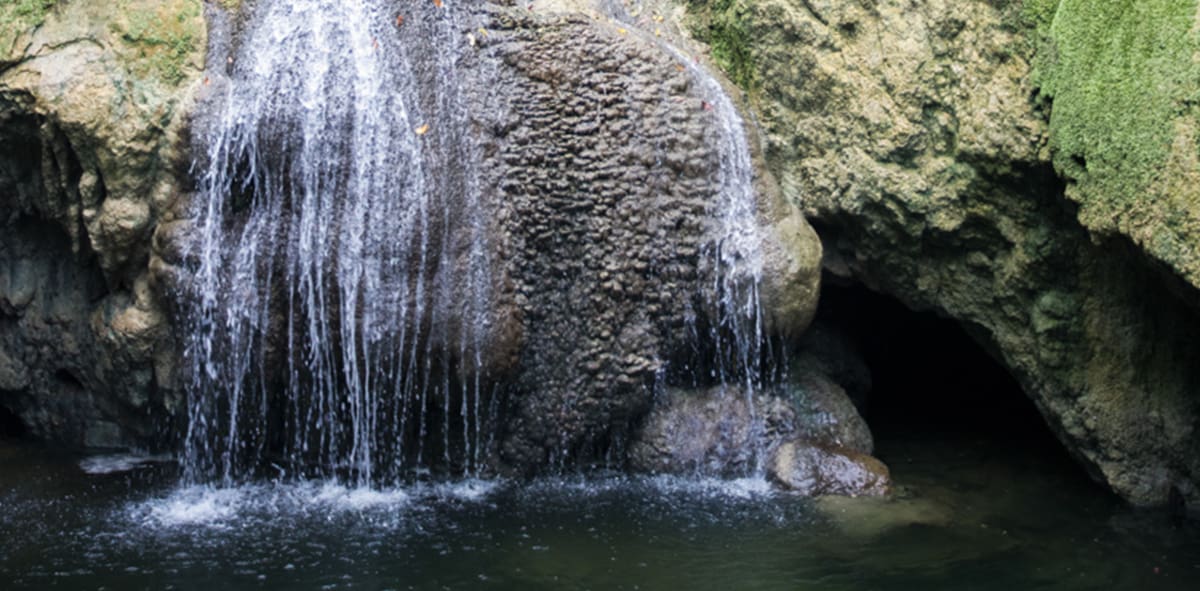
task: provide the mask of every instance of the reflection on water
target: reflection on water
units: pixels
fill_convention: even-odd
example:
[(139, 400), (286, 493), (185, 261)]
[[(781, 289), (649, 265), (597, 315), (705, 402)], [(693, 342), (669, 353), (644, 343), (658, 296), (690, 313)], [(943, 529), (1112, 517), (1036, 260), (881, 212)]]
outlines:
[(608, 477), (543, 480), (528, 484), (471, 480), (453, 483), (418, 483), (400, 490), (360, 490), (329, 483), (247, 485), (236, 489), (176, 488), (172, 465), (125, 458), (126, 471), (87, 474), (78, 459), (13, 445), (0, 447), (0, 575), (4, 589), (705, 589), (1000, 589), (1196, 589), (1200, 583), (1200, 527), (1173, 522), (1160, 513), (1134, 513), (1054, 460), (961, 437), (952, 440), (882, 439), (879, 451), (892, 467), (901, 489), (896, 499), (802, 499), (771, 491), (765, 482)]

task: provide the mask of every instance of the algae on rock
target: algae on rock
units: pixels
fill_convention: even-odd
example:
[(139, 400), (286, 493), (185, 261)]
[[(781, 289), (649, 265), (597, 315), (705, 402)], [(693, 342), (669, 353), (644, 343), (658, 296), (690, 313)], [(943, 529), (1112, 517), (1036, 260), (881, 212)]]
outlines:
[(1197, 121), (1200, 92), (1200, 26), (1195, 0), (1128, 0), (1105, 2), (1062, 0), (1056, 6), (1043, 0), (1039, 18), (1043, 36), (1049, 37), (1036, 58), (1040, 91), (1052, 101), (1049, 135), (1055, 168), (1068, 180), (1067, 196), (1080, 204), (1080, 222), (1095, 232), (1126, 235), (1149, 254), (1166, 263), (1194, 286), (1200, 286), (1200, 138)]

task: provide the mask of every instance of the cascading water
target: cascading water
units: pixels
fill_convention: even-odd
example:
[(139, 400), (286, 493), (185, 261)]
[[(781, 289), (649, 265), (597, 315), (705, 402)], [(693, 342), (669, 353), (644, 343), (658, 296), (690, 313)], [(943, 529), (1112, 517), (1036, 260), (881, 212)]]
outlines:
[(707, 372), (708, 381), (721, 387), (723, 396), (743, 396), (750, 418), (749, 435), (752, 475), (762, 477), (767, 451), (764, 447), (765, 420), (756, 413), (756, 399), (763, 394), (771, 368), (764, 364), (775, 359), (764, 326), (764, 316), (760, 294), (764, 265), (763, 244), (751, 154), (742, 117), (719, 81), (693, 58), (663, 37), (661, 28), (652, 35), (653, 21), (646, 22), (657, 4), (640, 0), (624, 1), (606, 0), (602, 5), (609, 17), (633, 30), (644, 30), (643, 35), (673, 57), (685, 68), (713, 121), (708, 130), (709, 141), (716, 149), (719, 164), (711, 174), (717, 197), (706, 210), (708, 222), (705, 241), (701, 249), (700, 277), (708, 283), (701, 286), (705, 323), (690, 318), (691, 339), (703, 352), (687, 364)]
[(228, 59), (228, 84), (207, 134), (193, 251), (198, 266), (188, 292), (186, 352), (190, 381), (184, 463), (186, 480), (231, 482), (268, 463), (284, 473), (347, 477), (360, 484), (396, 480), (407, 470), (437, 463), (468, 474), (479, 471), (485, 439), (482, 360), (490, 293), (490, 260), (485, 243), (487, 214), (479, 200), (476, 164), (454, 62), (462, 42), (458, 12), (451, 6), (394, 14), (381, 1), (291, 0), (250, 5), (238, 48)]

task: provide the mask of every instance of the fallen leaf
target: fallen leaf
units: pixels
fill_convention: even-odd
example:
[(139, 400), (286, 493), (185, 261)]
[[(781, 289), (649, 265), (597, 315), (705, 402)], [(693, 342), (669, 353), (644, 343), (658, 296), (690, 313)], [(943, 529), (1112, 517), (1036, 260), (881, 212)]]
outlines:
[(437, 8), (442, 8), (443, 6), (443, 0), (432, 0), (434, 4)]
[(205, 77), (203, 80), (203, 85), (208, 86), (211, 82), (210, 78), (209, 77)]
[(619, 28), (618, 31), (618, 33), (622, 35), (626, 35), (627, 34), (627, 30), (624, 28)]
[(657, 28), (656, 27), (655, 32), (656, 37), (661, 37), (662, 35), (662, 33), (661, 28)]
[(676, 70), (682, 72), (686, 70), (685, 66), (677, 63), (675, 66)]
[(405, 20), (403, 15), (397, 15), (396, 18), (395, 23), (397, 27), (399, 27), (403, 25), (404, 21)]
[(414, 130), (417, 136), (425, 135), (428, 132), (430, 127), (429, 124), (423, 124)]
[(481, 27), (478, 30), (482, 37), (487, 37), (489, 34), (487, 30)]

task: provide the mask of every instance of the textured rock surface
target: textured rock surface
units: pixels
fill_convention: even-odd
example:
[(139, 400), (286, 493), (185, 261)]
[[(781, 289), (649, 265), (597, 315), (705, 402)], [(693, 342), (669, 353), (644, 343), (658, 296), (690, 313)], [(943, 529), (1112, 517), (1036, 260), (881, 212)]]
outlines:
[(202, 57), (205, 29), (199, 0), (131, 1), (120, 2), (9, 3), (0, 9), (0, 402), (35, 435), (73, 446), (104, 447), (149, 446), (174, 400), (169, 389), (174, 358), (161, 301), (147, 271), (151, 236), (157, 219), (175, 196), (181, 129)]
[(1200, 433), (1200, 372), (1195, 289), (1154, 264), (1124, 238), (1092, 235), (1081, 226), (1050, 163), (1049, 130), (1038, 102), (1031, 64), (1033, 45), (1019, 3), (929, 1), (919, 4), (890, 0), (870, 4), (791, 0), (737, 0), (693, 6), (694, 24), (748, 89), (766, 135), (766, 156), (788, 199), (804, 208), (826, 244), (826, 269), (897, 297), (912, 309), (934, 309), (958, 320), (1014, 373), (1069, 449), (1101, 480), (1135, 504), (1162, 504), (1177, 491), (1188, 503), (1200, 504)]
[[(599, 12), (580, 13), (581, 3), (547, 3), (537, 11), (489, 9), (486, 35), (476, 38), (484, 62), (493, 64), (492, 79), (478, 98), (478, 112), (485, 115), (486, 154), (492, 154), (509, 246), (504, 258), (511, 269), (524, 322), (524, 342), (517, 382), (511, 389), (501, 452), (506, 463), (529, 468), (598, 455), (624, 437), (648, 408), (669, 359), (687, 354), (695, 320), (715, 296), (704, 289), (714, 281), (704, 253), (712, 234), (709, 220), (718, 215), (716, 114), (692, 74), (654, 35), (601, 17)], [(766, 274), (775, 281), (762, 287), (770, 329), (789, 333), (804, 330), (814, 313), (819, 275), (820, 244), (810, 226), (772, 190), (768, 179), (758, 179), (761, 216), (766, 230)]]
[(770, 478), (792, 491), (809, 496), (883, 496), (889, 494), (891, 487), (890, 474), (886, 466), (877, 459), (865, 454), (844, 448), (828, 447), (801, 440), (785, 442), (775, 450), (770, 465), (769, 474)]
[[(619, 25), (581, 2), (550, 2), (533, 9), (483, 1), (453, 13), (462, 30), (460, 47), (433, 47), (408, 37), (408, 55), (416, 63), (435, 63), (447, 53), (454, 56), (456, 82), (464, 90), (481, 159), (480, 203), (488, 209), (492, 270), (498, 311), (490, 331), (504, 347), (486, 347), (497, 359), (484, 362), (484, 388), (500, 394), (498, 441), (500, 463), (521, 471), (555, 469), (573, 461), (589, 461), (614, 448), (647, 409), (669, 363), (693, 354), (693, 334), (713, 297), (703, 286), (712, 285), (712, 221), (718, 213), (721, 168), (716, 127), (718, 116), (683, 57), (658, 44), (656, 35)], [(768, 283), (762, 286), (767, 331), (794, 333), (802, 331), (814, 313), (820, 276), (820, 241), (795, 207), (784, 202), (768, 178), (759, 178), (758, 185)], [(180, 285), (195, 266), (184, 247), (195, 226), (188, 208), (184, 203), (159, 219), (151, 265), (162, 285)], [(466, 268), (470, 242), (461, 235), (443, 254), (456, 269)], [(218, 60), (203, 95), (221, 99), (225, 64)], [(418, 17), (387, 34), (414, 35)], [(432, 122), (426, 142), (436, 139), (439, 121)], [(214, 39), (220, 39), (226, 27), (213, 26)], [(436, 6), (419, 18), (437, 18)], [(427, 405), (441, 410), (442, 400)], [(444, 238), (435, 229), (432, 242)], [(235, 24), (231, 44), (238, 44)]]
[(795, 436), (797, 429), (796, 409), (781, 397), (762, 395), (750, 397), (736, 387), (715, 387), (705, 391), (669, 390), (656, 402), (654, 409), (634, 437), (630, 450), (630, 467), (635, 471), (659, 474), (696, 474), (734, 476), (752, 473), (766, 463), (768, 457), (781, 441)]

